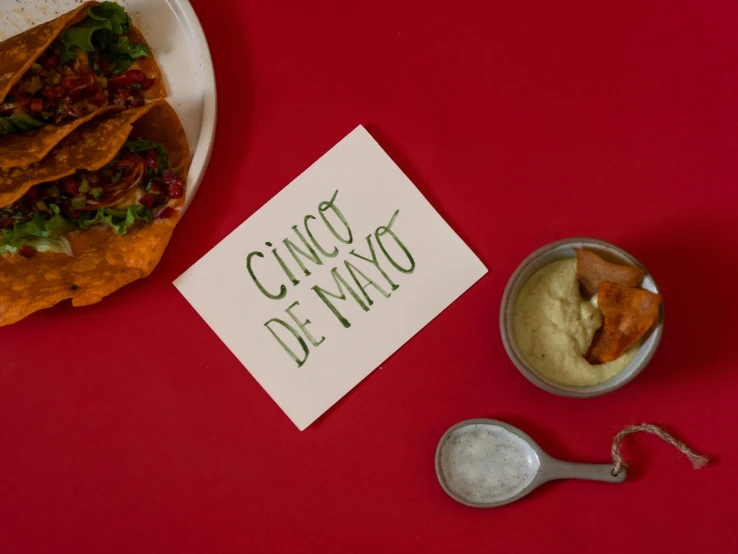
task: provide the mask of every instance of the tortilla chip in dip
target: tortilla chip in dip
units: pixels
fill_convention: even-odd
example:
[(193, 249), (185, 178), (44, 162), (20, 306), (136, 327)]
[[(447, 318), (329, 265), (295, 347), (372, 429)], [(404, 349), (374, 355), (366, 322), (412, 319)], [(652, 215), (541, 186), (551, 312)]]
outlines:
[(27, 30), (0, 43), (0, 168), (22, 167), (40, 160), (59, 142), (88, 120), (102, 113), (105, 106), (116, 105), (124, 109), (142, 106), (145, 99), (161, 98), (166, 96), (161, 73), (146, 41), (123, 8), (114, 2), (87, 2), (53, 20)]
[(587, 297), (597, 294), (600, 283), (606, 281), (630, 287), (639, 287), (646, 273), (644, 269), (616, 264), (605, 260), (593, 252), (580, 248), (574, 248), (577, 260), (577, 275), (583, 295)]
[[(83, 306), (95, 303), (127, 284), (149, 275), (160, 259), (170, 239), (184, 201), (184, 186), (189, 160), (189, 154), (185, 133), (173, 108), (162, 100), (146, 106), (133, 121), (134, 110), (124, 111), (90, 122), (76, 131), (57, 147), (69, 154), (54, 158), (54, 151), (43, 161), (75, 158), (75, 145), (88, 143), (83, 137), (95, 136), (104, 147), (92, 148), (91, 163), (65, 163), (72, 171), (48, 172), (52, 177), (36, 184), (0, 210), (0, 281), (0, 326), (16, 322), (37, 311), (71, 298), (73, 306)], [(116, 121), (116, 125), (105, 125), (110, 121)]]
[(617, 359), (640, 340), (659, 318), (659, 308), (661, 300), (661, 296), (646, 290), (621, 285), (605, 281), (600, 283), (598, 290), (598, 306), (603, 316), (604, 322), (602, 327), (595, 334), (585, 359), (592, 364), (603, 364)]

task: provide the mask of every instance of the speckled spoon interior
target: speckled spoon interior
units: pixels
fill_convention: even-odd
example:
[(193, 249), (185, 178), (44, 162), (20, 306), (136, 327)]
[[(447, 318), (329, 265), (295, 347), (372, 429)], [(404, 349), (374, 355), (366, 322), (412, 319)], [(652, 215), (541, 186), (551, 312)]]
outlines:
[[(613, 483), (625, 482), (627, 470), (623, 468), (617, 475), (613, 475), (613, 464), (592, 464), (568, 462), (556, 459), (545, 453), (527, 434), (508, 424), (494, 419), (469, 419), (452, 426), (441, 438), (436, 451), (435, 462), (436, 473), (441, 485), (448, 495), (464, 505), (479, 508), (488, 508), (501, 506), (521, 499), (545, 483), (559, 479), (577, 479), (592, 480)], [(520, 447), (513, 450), (487, 464), (486, 471), (508, 472), (517, 475), (522, 473), (530, 475), (530, 479), (525, 479), (521, 490), (506, 494), (490, 502), (480, 502), (475, 500), (472, 495), (465, 495), (455, 491), (453, 483), (449, 483), (450, 470), (449, 465), (455, 463), (444, 452), (444, 446), (450, 441), (458, 440), (460, 434), (455, 432), (473, 429), (480, 429), (494, 433), (499, 432), (502, 438), (509, 437), (510, 433), (523, 441), (516, 441)]]

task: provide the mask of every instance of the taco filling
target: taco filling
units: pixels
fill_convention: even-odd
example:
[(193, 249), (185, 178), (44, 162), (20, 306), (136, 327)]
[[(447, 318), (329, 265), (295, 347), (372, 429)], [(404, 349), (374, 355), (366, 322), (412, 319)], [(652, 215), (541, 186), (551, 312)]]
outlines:
[(167, 219), (175, 214), (174, 208), (168, 206), (169, 200), (182, 199), (184, 192), (184, 179), (178, 175), (178, 169), (169, 168), (169, 156), (163, 145), (140, 138), (126, 142), (115, 158), (98, 171), (79, 170), (73, 175), (35, 186), (14, 203), (0, 210), (0, 254), (8, 253), (31, 257), (37, 250), (71, 254), (64, 234), (71, 231), (87, 229), (94, 225), (110, 226), (120, 236), (138, 221), (151, 222), (154, 218)]
[(51, 123), (59, 124), (65, 121), (83, 117), (110, 103), (130, 108), (144, 104), (143, 92), (154, 86), (155, 78), (148, 76), (140, 69), (129, 69), (135, 60), (151, 56), (147, 45), (132, 42), (127, 34), (132, 30), (130, 17), (121, 6), (112, 2), (103, 2), (87, 8), (87, 15), (83, 20), (68, 28), (41, 54), (0, 103), (0, 135), (37, 129)]

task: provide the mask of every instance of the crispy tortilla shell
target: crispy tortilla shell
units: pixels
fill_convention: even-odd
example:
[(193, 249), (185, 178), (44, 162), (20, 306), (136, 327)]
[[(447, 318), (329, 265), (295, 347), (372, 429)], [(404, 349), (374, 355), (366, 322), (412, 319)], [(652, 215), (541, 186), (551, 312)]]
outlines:
[(608, 282), (601, 282), (598, 289), (598, 306), (603, 316), (604, 321), (603, 326), (596, 332), (585, 359), (592, 364), (603, 364), (614, 360), (618, 358), (641, 339), (652, 326), (658, 321), (661, 296), (643, 289), (624, 286)]
[(151, 110), (166, 102), (158, 100), (137, 108), (123, 110), (118, 107), (108, 107), (105, 111), (107, 115), (96, 118), (81, 127), (61, 142), (43, 159), (27, 167), (6, 169), (0, 169), (0, 206), (7, 206), (23, 196), (32, 186), (74, 174), (76, 170), (97, 170), (106, 164), (113, 158), (126, 142), (135, 122)]
[(108, 106), (97, 110), (83, 117), (67, 121), (60, 125), (50, 124), (35, 130), (12, 134), (0, 135), (0, 173), (7, 169), (17, 168), (21, 171), (25, 167), (41, 160), (50, 152), (52, 148), (76, 129), (92, 119), (103, 115), (113, 107)]
[[(85, 18), (89, 7), (100, 3), (92, 0), (83, 4), (71, 11), (51, 21), (31, 28), (0, 43), (0, 102), (5, 97), (35, 61), (67, 27), (75, 24)], [(54, 146), (80, 126), (91, 119), (103, 115), (106, 111), (104, 107), (84, 117), (58, 124), (49, 124), (39, 129), (25, 132), (0, 135), (0, 167), (5, 169), (30, 165), (44, 158)], [(142, 95), (147, 99), (163, 98), (167, 96), (161, 72), (153, 53), (149, 56), (138, 60), (130, 67), (142, 69), (147, 76), (155, 78), (155, 84)], [(131, 42), (148, 45), (142, 33), (132, 24), (128, 36)]]
[(50, 21), (33, 27), (0, 43), (0, 100), (4, 99), (11, 89), (20, 79), (36, 60), (54, 41), (65, 27), (76, 24), (86, 17), (87, 9), (99, 2), (86, 2), (73, 10)]
[(631, 287), (640, 287), (646, 272), (640, 268), (616, 264), (605, 260), (595, 253), (585, 249), (575, 248), (577, 261), (577, 277), (579, 281), (581, 290), (584, 296), (590, 297), (597, 293), (600, 283), (605, 281)]
[[(74, 255), (39, 253), (29, 259), (16, 255), (0, 255), (0, 326), (12, 324), (39, 310), (51, 307), (64, 300), (71, 299), (73, 306), (84, 306), (96, 303), (125, 285), (149, 275), (158, 263), (168, 243), (179, 216), (179, 209), (170, 219), (158, 219), (150, 224), (140, 224), (130, 228), (126, 235), (119, 236), (110, 228), (96, 227), (67, 234)], [(143, 138), (161, 143), (168, 149), (170, 166), (181, 168), (179, 174), (185, 179), (189, 162), (189, 152), (184, 131), (175, 111), (168, 103), (162, 101), (153, 105), (150, 112), (138, 120), (130, 134), (131, 138)], [(176, 208), (182, 205), (184, 199), (179, 199), (168, 204)]]
[(71, 233), (67, 235), (75, 255), (71, 257), (64, 254), (40, 253), (29, 259), (14, 255), (6, 255), (0, 258), (0, 326), (12, 324), (39, 310), (51, 307), (64, 300), (72, 299), (72, 306), (85, 306), (99, 302), (103, 297), (136, 280), (148, 276), (161, 258), (171, 235), (178, 216), (132, 229), (125, 236), (119, 236), (111, 229), (92, 228), (86, 231)]

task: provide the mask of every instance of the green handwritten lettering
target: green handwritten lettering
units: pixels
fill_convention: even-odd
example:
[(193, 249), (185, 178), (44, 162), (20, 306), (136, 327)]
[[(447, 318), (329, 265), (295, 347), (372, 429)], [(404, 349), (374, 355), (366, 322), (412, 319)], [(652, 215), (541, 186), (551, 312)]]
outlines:
[[(309, 352), (308, 346), (296, 330), (289, 324), (278, 318), (272, 318), (264, 324), (277, 341), (296, 363), (298, 368), (302, 366), (308, 358)], [(273, 323), (277, 323), (289, 331), (298, 342), (302, 350), (303, 357), (298, 357), (295, 353), (269, 325)]]
[(275, 247), (272, 251), (274, 256), (277, 260), (283, 270), (294, 286), (297, 286), (300, 282), (294, 275), (290, 269), (286, 264), (279, 254)]
[[(320, 203), (318, 208), (323, 221), (327, 227), (336, 239), (345, 244), (351, 244), (353, 239), (352, 233), (348, 223), (342, 213), (335, 204), (335, 201), (338, 193), (337, 189), (329, 202), (324, 201)], [(330, 209), (335, 213), (348, 232), (348, 238), (346, 239), (340, 236), (333, 226), (328, 220), (325, 214), (325, 212)]]
[(265, 288), (258, 279), (255, 274), (252, 267), (252, 258), (255, 256), (261, 258), (265, 257), (260, 251), (253, 251), (247, 255), (246, 262), (248, 272), (258, 289), (268, 298), (277, 300), (283, 298), (287, 293), (286, 287), (282, 284), (280, 287), (279, 293), (275, 295), (266, 290)]
[[(362, 292), (368, 305), (370, 306), (374, 303), (366, 291), (366, 287), (372, 286), (375, 288), (386, 298), (390, 298), (390, 293), (386, 292), (383, 288), (373, 281), (364, 273), (350, 262), (346, 260), (344, 262), (345, 266), (353, 278), (356, 285)], [(363, 286), (358, 279), (357, 274), (367, 281)]]
[(291, 311), (294, 307), (299, 305), (299, 301), (295, 301), (293, 304), (288, 307), (285, 311), (292, 319), (299, 328), (306, 336), (313, 346), (319, 346), (325, 339), (324, 335), (317, 341), (311, 333), (307, 328), (307, 325), (311, 324), (311, 322), (308, 318), (304, 321), (300, 321), (298, 317)]
[(328, 298), (329, 296), (333, 298), (346, 301), (347, 298), (344, 287), (365, 312), (370, 310), (364, 302), (340, 274), (336, 266), (331, 270), (331, 274), (338, 288), (338, 293), (332, 293), (316, 285), (312, 287), (315, 292), (328, 307), (341, 323), (344, 328), (349, 328), (351, 324), (338, 310), (335, 306)]
[[(396, 210), (387, 226), (381, 226), (376, 229), (375, 233), (375, 237), (383, 253), (394, 267), (399, 271), (405, 274), (413, 274), (415, 267), (415, 262), (410, 252), (391, 229), (400, 210)], [(382, 242), (381, 237), (386, 235), (390, 235), (407, 257), (410, 264), (409, 268), (404, 268), (398, 264), (396, 262), (386, 250)]]
[(329, 258), (332, 258), (338, 255), (339, 251), (335, 246), (333, 251), (329, 253), (322, 247), (312, 233), (309, 227), (308, 222), (311, 220), (316, 220), (315, 216), (309, 214), (304, 217), (304, 226), (309, 237), (316, 249), (323, 255)]
[(298, 264), (307, 277), (311, 274), (300, 258), (296, 255), (298, 254), (303, 257), (318, 265), (323, 265), (322, 261), (310, 244), (309, 244), (296, 225), (291, 227), (299, 239), (300, 239), (307, 251), (302, 249), (296, 245), (289, 239), (284, 239), (283, 243), (287, 248), (293, 258)]
[(372, 235), (368, 235), (366, 238), (370, 253), (370, 257), (366, 257), (359, 254), (353, 249), (348, 253), (359, 259), (367, 262), (373, 265), (387, 281), (393, 291), (399, 288), (398, 284), (394, 283), (384, 270), (380, 267), (372, 241)]

